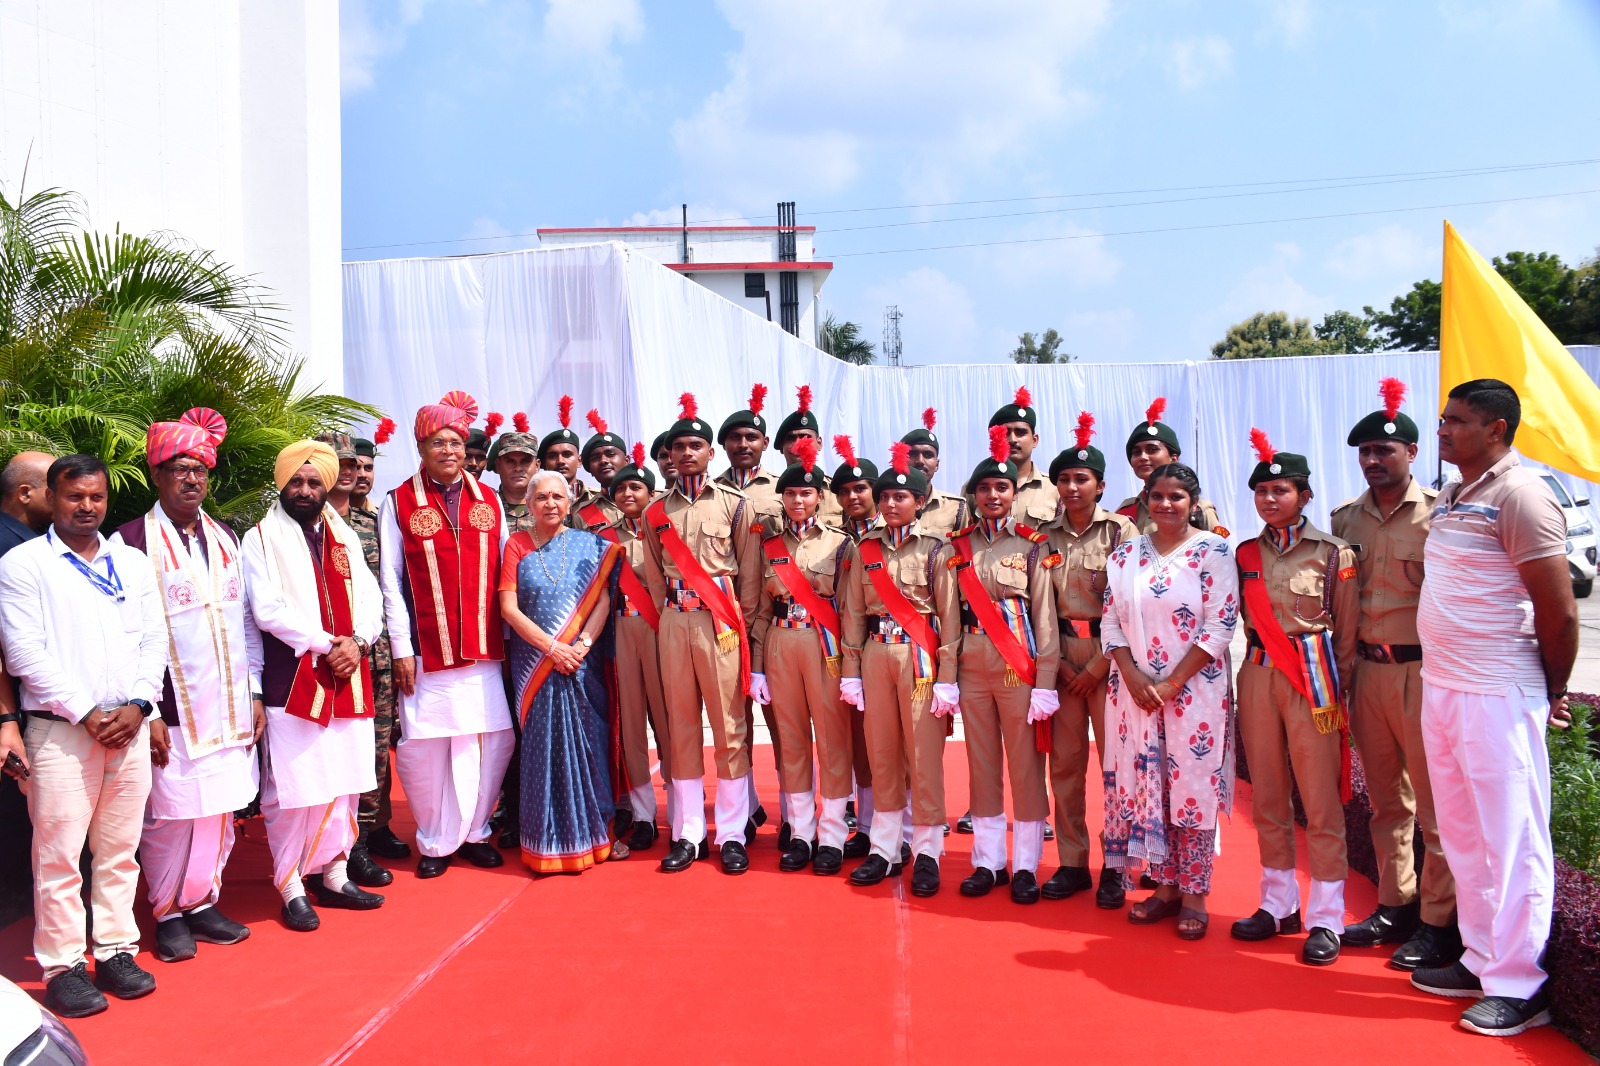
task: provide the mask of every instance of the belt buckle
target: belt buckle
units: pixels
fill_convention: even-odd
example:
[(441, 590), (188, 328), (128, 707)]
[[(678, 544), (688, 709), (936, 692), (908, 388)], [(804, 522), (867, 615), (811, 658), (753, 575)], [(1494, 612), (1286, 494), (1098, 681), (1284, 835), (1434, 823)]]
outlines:
[(680, 607), (686, 610), (697, 610), (701, 608), (701, 601), (699, 595), (695, 592), (687, 589), (680, 591), (678, 603)]
[(880, 616), (879, 629), (879, 635), (883, 637), (900, 637), (904, 635), (904, 629), (892, 618), (888, 616)]
[(1393, 656), (1389, 646), (1382, 644), (1367, 644), (1371, 660), (1380, 664), (1389, 664), (1393, 662)]
[(788, 613), (788, 620), (795, 622), (804, 622), (808, 620), (809, 614), (805, 607), (797, 603), (792, 603), (789, 608)]

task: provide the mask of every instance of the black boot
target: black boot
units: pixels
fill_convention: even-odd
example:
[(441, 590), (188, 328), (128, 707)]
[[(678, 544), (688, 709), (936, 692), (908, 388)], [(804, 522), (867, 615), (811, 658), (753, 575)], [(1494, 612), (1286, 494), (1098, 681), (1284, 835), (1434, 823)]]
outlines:
[(359, 843), (352, 846), (347, 861), (347, 869), (350, 880), (363, 887), (381, 887), (389, 885), (393, 880), (393, 874), (375, 863), (370, 856), (368, 846)]
[(871, 849), (870, 838), (866, 832), (858, 831), (848, 837), (842, 850), (843, 856), (847, 858), (862, 858), (869, 854)]
[(1267, 940), (1278, 935), (1290, 935), (1299, 933), (1303, 927), (1300, 912), (1296, 911), (1286, 918), (1279, 920), (1264, 909), (1259, 909), (1250, 916), (1234, 921), (1230, 931), (1234, 939), (1250, 942)]
[(686, 839), (681, 839), (672, 842), (668, 852), (658, 865), (661, 872), (674, 873), (686, 870), (699, 858), (699, 845)]
[(994, 870), (984, 867), (978, 867), (960, 883), (959, 891), (962, 896), (971, 897), (985, 897), (995, 886), (1007, 884), (1010, 878), (1006, 869)]
[(1457, 925), (1436, 926), (1420, 922), (1417, 929), (1410, 939), (1394, 952), (1388, 964), (1392, 968), (1403, 971), (1412, 972), (1422, 969), (1439, 969), (1448, 967), (1459, 960), (1464, 953), (1464, 949)]
[(1125, 890), (1121, 871), (1104, 866), (1100, 873), (1098, 886), (1095, 899), (1097, 907), (1104, 909), (1121, 909), (1125, 904)]
[(1094, 881), (1087, 867), (1068, 867), (1062, 866), (1040, 888), (1040, 894), (1044, 899), (1059, 900), (1067, 899), (1079, 892), (1086, 891), (1094, 887)]
[(811, 846), (806, 840), (792, 840), (785, 850), (780, 861), (780, 870), (787, 872), (797, 872), (805, 869), (812, 861), (812, 851)]
[(890, 875), (891, 867), (887, 860), (876, 854), (869, 854), (866, 859), (853, 870), (849, 878), (851, 884), (864, 887), (878, 884)]
[(838, 874), (841, 870), (844, 856), (840, 849), (829, 846), (821, 846), (816, 851), (812, 864), (814, 874), (821, 876), (829, 876)]
[(365, 844), (370, 853), (380, 858), (394, 860), (409, 858), (412, 853), (411, 847), (396, 836), (387, 825), (370, 831), (366, 837)]
[(1401, 944), (1410, 939), (1420, 923), (1420, 901), (1415, 899), (1411, 903), (1399, 906), (1379, 905), (1375, 912), (1361, 922), (1346, 926), (1344, 933), (1340, 935), (1341, 945), (1353, 947), (1373, 947), (1388, 943)]
[(650, 820), (636, 820), (633, 824), (627, 842), (628, 849), (632, 852), (648, 850), (654, 844), (660, 833)]
[(1041, 890), (1034, 872), (1029, 870), (1015, 871), (1012, 876), (1010, 893), (1012, 902), (1025, 905), (1037, 903), (1041, 897)]
[(722, 844), (720, 850), (720, 859), (723, 872), (730, 875), (737, 875), (746, 872), (749, 867), (749, 859), (744, 845), (737, 841), (729, 840)]
[(931, 897), (938, 892), (940, 885), (940, 872), (937, 860), (928, 855), (920, 855), (916, 859), (913, 869), (911, 888), (912, 894), (919, 897)]

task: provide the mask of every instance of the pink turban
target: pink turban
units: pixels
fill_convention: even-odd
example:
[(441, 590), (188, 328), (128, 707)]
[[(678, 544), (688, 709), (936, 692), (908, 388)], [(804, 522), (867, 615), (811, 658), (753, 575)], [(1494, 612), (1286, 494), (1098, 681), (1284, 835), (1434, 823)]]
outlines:
[(465, 439), (478, 414), (477, 402), (468, 394), (460, 390), (453, 390), (445, 395), (437, 404), (424, 406), (418, 410), (415, 421), (414, 434), (417, 441), (426, 440), (441, 429), (452, 429)]
[(179, 455), (189, 455), (201, 461), (208, 468), (215, 468), (218, 445), (226, 437), (227, 427), (225, 419), (214, 409), (195, 407), (184, 413), (178, 421), (153, 423), (147, 433), (147, 462), (152, 468)]

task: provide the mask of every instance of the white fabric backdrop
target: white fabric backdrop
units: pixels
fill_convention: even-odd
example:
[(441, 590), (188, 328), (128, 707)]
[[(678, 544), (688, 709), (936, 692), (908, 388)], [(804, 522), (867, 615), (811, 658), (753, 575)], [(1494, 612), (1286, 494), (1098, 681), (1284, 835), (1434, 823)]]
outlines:
[[(1253, 465), (1248, 431), (1259, 425), (1280, 449), (1308, 455), (1316, 494), (1311, 517), (1325, 528), (1330, 508), (1365, 489), (1352, 452), (1344, 443), (1350, 424), (1379, 405), (1378, 380), (1396, 375), (1412, 388), (1406, 409), (1425, 431), (1416, 468), (1421, 480), (1432, 482), (1438, 458), (1431, 429), (1439, 403), (1437, 353), (1402, 352), (1347, 356), (1190, 363), (861, 367), (846, 365), (644, 256), (612, 243), (471, 257), (357, 262), (344, 265), (345, 378), (348, 394), (386, 410), (400, 426), (378, 463), (378, 489), (393, 487), (415, 467), (410, 427), (416, 409), (456, 387), (473, 394), (483, 413), (525, 411), (539, 435), (555, 428), (558, 397), (575, 397), (574, 428), (588, 438), (583, 412), (597, 406), (615, 433), (647, 443), (675, 418), (679, 393), (694, 391), (704, 417), (715, 423), (746, 404), (752, 381), (769, 385), (767, 413), (774, 425), (793, 407), (796, 386), (812, 384), (832, 469), (831, 435), (848, 431), (862, 455), (884, 463), (891, 443), (919, 424), (924, 407), (937, 408), (943, 460), (937, 484), (954, 492), (986, 452), (988, 416), (1027, 384), (1041, 413), (1039, 466), (1069, 444), (1080, 409), (1097, 416), (1096, 444), (1109, 456), (1106, 500), (1113, 507), (1136, 489), (1122, 445), (1152, 399), (1165, 395), (1169, 422), (1227, 525), (1238, 534), (1259, 529), (1246, 479)], [(1573, 349), (1592, 377), (1600, 373), (1600, 347)], [(1576, 493), (1594, 496), (1596, 489), (1561, 474)], [(766, 464), (776, 470), (782, 458), (773, 450)]]

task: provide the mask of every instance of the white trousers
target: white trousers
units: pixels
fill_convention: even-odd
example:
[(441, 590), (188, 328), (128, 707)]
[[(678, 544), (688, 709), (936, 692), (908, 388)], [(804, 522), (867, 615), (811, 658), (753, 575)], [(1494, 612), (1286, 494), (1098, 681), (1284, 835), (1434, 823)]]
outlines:
[(648, 782), (630, 789), (627, 799), (628, 807), (636, 820), (649, 822), (653, 824), (657, 814), (658, 808), (654, 785)]
[(160, 819), (151, 817), (147, 810), (140, 847), (140, 859), (147, 882), (148, 897), (158, 922), (216, 903), (219, 897), (222, 873), (236, 840), (232, 813), (192, 819)]
[(274, 885), (282, 894), (286, 886), (306, 876), (322, 872), (328, 864), (345, 856), (357, 838), (356, 816), (360, 797), (356, 795), (340, 796), (325, 804), (303, 807), (285, 808), (278, 805), (275, 799), (269, 801), (264, 789), (262, 808), (273, 864)]
[(1511, 689), (1499, 694), (1465, 693), (1440, 687), (1423, 681), (1421, 724), (1442, 848), (1456, 878), (1458, 922), (1465, 949), (1463, 964), (1480, 979), (1485, 995), (1530, 999), (1547, 979), (1539, 960), (1549, 936), (1554, 896), (1554, 860), (1550, 826), (1551, 797), (1548, 754), (1544, 736), (1549, 710), (1548, 699)]
[(490, 838), (490, 821), (515, 744), (514, 732), (507, 729), (488, 733), (429, 738), (403, 736), (396, 749), (395, 768), (417, 824), (416, 842), (421, 855), (433, 857), (449, 856), (467, 842), (480, 842)]
[[(972, 857), (974, 868), (983, 867), (995, 871), (1005, 871), (1007, 863), (1007, 817), (1003, 814), (995, 816), (972, 816), (974, 843)], [(1013, 833), (1011, 868), (1013, 872), (1025, 870), (1036, 874), (1042, 855), (1044, 820), (1016, 822)]]
[[(1323, 881), (1312, 879), (1307, 907), (1303, 917), (1303, 927), (1308, 931), (1315, 928), (1327, 929), (1340, 936), (1345, 930), (1344, 881)], [(1260, 897), (1261, 907), (1280, 921), (1301, 910), (1299, 888), (1295, 870), (1262, 868)]]

